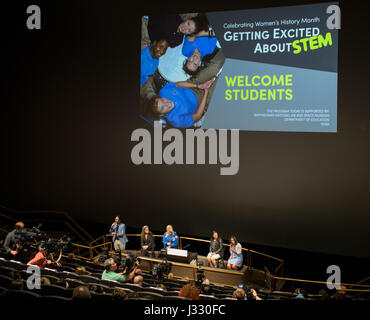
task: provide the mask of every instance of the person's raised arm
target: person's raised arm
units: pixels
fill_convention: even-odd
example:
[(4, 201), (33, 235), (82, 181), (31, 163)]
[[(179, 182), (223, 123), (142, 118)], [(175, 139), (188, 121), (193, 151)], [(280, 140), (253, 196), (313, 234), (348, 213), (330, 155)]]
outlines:
[(197, 88), (198, 86), (198, 84), (189, 82), (187, 81), (179, 81), (181, 82), (176, 82), (175, 85), (177, 87), (194, 88)]

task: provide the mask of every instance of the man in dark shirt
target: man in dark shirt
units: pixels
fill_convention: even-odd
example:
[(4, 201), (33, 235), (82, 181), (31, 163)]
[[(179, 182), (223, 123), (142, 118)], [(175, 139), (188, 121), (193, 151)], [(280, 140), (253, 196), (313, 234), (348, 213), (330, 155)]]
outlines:
[(3, 245), (7, 253), (11, 255), (12, 258), (15, 258), (18, 253), (17, 246), (16, 235), (15, 237), (16, 233), (17, 232), (23, 229), (24, 229), (24, 223), (22, 222), (17, 222), (15, 225), (15, 229), (7, 234)]

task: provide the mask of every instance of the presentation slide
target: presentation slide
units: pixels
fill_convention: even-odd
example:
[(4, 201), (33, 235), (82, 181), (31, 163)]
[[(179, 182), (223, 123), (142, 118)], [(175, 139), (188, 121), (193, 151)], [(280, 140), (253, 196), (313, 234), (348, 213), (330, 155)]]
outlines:
[(170, 127), (184, 128), (195, 127), (206, 129), (233, 129), (258, 131), (323, 132), (337, 132), (337, 89), (338, 29), (334, 28), (328, 9), (337, 2), (247, 10), (210, 12), (181, 15), (149, 16), (142, 17), (141, 66), (140, 83), (141, 107), (140, 114), (144, 120), (151, 122), (159, 120)]

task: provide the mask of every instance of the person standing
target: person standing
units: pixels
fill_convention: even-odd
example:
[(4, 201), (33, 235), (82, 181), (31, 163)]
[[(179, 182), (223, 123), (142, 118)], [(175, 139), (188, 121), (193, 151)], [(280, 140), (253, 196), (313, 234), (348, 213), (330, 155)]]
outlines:
[(178, 244), (178, 237), (176, 232), (174, 232), (172, 225), (167, 225), (166, 227), (166, 231), (163, 236), (162, 243), (163, 241), (164, 248), (176, 248)]
[(110, 228), (110, 233), (113, 237), (112, 240), (114, 245), (114, 249), (117, 251), (121, 250), (121, 252), (125, 251), (126, 244), (128, 241), (126, 234), (126, 226), (121, 221), (120, 216), (116, 216), (115, 219)]
[(24, 229), (24, 223), (22, 222), (17, 222), (15, 225), (15, 229), (7, 234), (3, 246), (8, 254), (9, 254), (12, 259), (16, 259), (14, 258), (17, 256), (19, 249), (18, 251), (19, 248), (17, 244), (16, 233), (19, 232)]
[(149, 254), (150, 251), (153, 258), (154, 256), (154, 249), (155, 245), (154, 238), (152, 233), (149, 229), (149, 227), (145, 225), (145, 226), (142, 227), (141, 240), (141, 255), (144, 256), (148, 256)]

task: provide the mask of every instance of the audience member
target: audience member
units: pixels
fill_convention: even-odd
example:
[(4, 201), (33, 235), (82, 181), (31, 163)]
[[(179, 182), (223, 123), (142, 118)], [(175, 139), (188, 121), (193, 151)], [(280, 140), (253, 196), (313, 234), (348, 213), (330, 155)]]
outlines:
[(138, 276), (136, 276), (133, 281), (133, 283), (138, 285), (142, 287), (143, 287), (143, 278)]
[(233, 298), (234, 298), (238, 300), (245, 300), (247, 296), (245, 290), (241, 288), (238, 288), (233, 292), (232, 297)]
[(162, 290), (163, 291), (167, 291), (167, 289), (165, 285), (161, 283), (157, 285), (156, 288)]
[(45, 277), (41, 277), (40, 281), (41, 287), (46, 286), (50, 286), (51, 284), (51, 280), (50, 282), (49, 278)]
[(67, 281), (66, 282), (66, 278), (60, 278), (55, 282), (55, 286), (56, 285), (66, 288), (69, 288), (69, 285)]
[(87, 273), (85, 267), (81, 266), (78, 266), (75, 271), (76, 274), (81, 275), (86, 275)]
[(8, 288), (10, 290), (19, 290), (23, 291), (24, 289), (24, 282), (18, 279), (14, 280), (12, 280), (9, 285)]
[(330, 296), (325, 289), (321, 289), (318, 294), (321, 295), (321, 300), (329, 300), (330, 298)]
[(99, 285), (95, 284), (91, 284), (89, 287), (90, 292), (93, 292), (99, 294), (106, 294), (106, 293), (103, 287)]
[(300, 299), (306, 299), (308, 297), (306, 291), (304, 289), (298, 288), (295, 291), (295, 292), (297, 295), (296, 294), (295, 298)]
[[(251, 300), (262, 300), (258, 295), (256, 290), (252, 288), (249, 290), (249, 293), (251, 293)], [(248, 299), (249, 301), (249, 298)]]
[(45, 243), (43, 241), (39, 246), (39, 251), (27, 264), (36, 265), (41, 268), (44, 268), (52, 263), (52, 261), (47, 259), (47, 251), (45, 247)]
[(344, 285), (341, 285), (339, 290), (338, 288), (337, 292), (332, 296), (332, 299), (339, 300), (348, 300), (353, 297), (347, 294), (348, 293), (344, 290), (348, 288)]
[(193, 300), (199, 300), (199, 289), (193, 284), (187, 284), (183, 286), (179, 292), (179, 296), (187, 298)]
[(112, 300), (115, 301), (122, 301), (126, 299), (127, 297), (127, 292), (120, 288), (115, 288), (112, 293)]
[(73, 300), (83, 301), (90, 300), (91, 298), (91, 294), (87, 286), (78, 286), (73, 290), (72, 299)]

